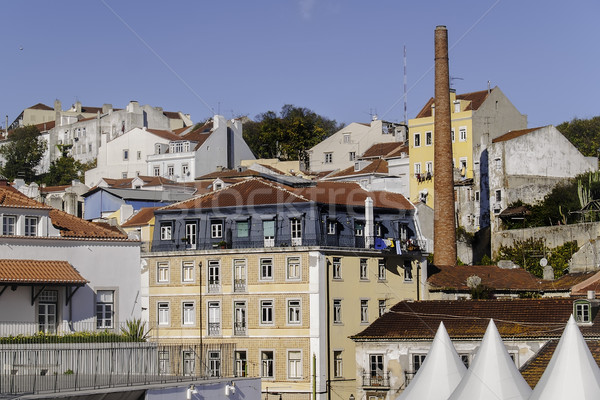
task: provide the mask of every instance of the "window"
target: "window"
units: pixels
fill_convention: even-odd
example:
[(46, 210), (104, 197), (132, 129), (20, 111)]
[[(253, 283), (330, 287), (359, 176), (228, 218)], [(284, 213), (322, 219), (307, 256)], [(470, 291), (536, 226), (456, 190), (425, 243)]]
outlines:
[(192, 302), (184, 302), (182, 305), (182, 319), (183, 325), (191, 325), (195, 324), (195, 310), (194, 303)]
[(110, 290), (98, 290), (96, 294), (96, 309), (97, 327), (98, 329), (113, 328), (114, 310), (114, 291)]
[(221, 377), (221, 352), (217, 350), (212, 350), (208, 352), (208, 361), (209, 365), (208, 368), (208, 373), (209, 377)]
[(349, 152), (349, 161), (355, 161), (356, 159), (356, 152)]
[(236, 223), (237, 227), (237, 237), (240, 238), (247, 238), (249, 235), (249, 225), (248, 221), (239, 221)]
[(127, 179), (128, 174), (126, 173), (128, 172), (122, 172), (122, 179)]
[(235, 376), (238, 377), (243, 377), (247, 376), (247, 355), (246, 351), (235, 351), (234, 355), (235, 365)]
[(354, 226), (355, 236), (363, 236), (364, 234), (364, 223), (360, 221), (355, 221)]
[(264, 246), (267, 247), (273, 247), (275, 244), (275, 221), (271, 220), (266, 220), (268, 221), (263, 221), (263, 228)]
[(287, 260), (287, 279), (290, 280), (299, 280), (300, 278), (300, 258), (298, 257), (288, 257)]
[(157, 282), (163, 283), (168, 282), (169, 282), (169, 264), (166, 262), (161, 262), (157, 263)]
[(174, 165), (168, 165), (167, 168), (167, 176), (173, 176), (174, 174)]
[(291, 242), (292, 246), (300, 246), (302, 243), (302, 227), (301, 220), (297, 218), (293, 218), (290, 220), (291, 238)]
[(425, 359), (426, 355), (427, 354), (413, 354), (412, 361), (413, 359), (413, 372), (415, 372), (416, 373), (421, 367)]
[(160, 235), (161, 240), (171, 240), (172, 236), (172, 225), (169, 221), (169, 223), (161, 223), (160, 226)]
[(288, 324), (301, 324), (301, 304), (300, 300), (288, 300), (288, 320)]
[(496, 190), (495, 193), (495, 198), (496, 202), (501, 202), (502, 198), (502, 194), (501, 190)]
[(419, 133), (414, 133), (414, 147), (420, 147), (421, 145), (420, 136), (422, 135)]
[(469, 355), (467, 354), (460, 354), (459, 357), (460, 355), (461, 360), (467, 369), (469, 368), (470, 361), (469, 360)]
[(160, 176), (160, 166), (156, 165), (154, 166), (153, 167), (153, 175), (156, 176)]
[(459, 113), (460, 111), (460, 101), (457, 100), (453, 102), (454, 106), (454, 113)]
[(209, 293), (219, 292), (220, 288), (220, 260), (208, 260), (208, 289)]
[(459, 159), (459, 171), (461, 176), (465, 177), (467, 172), (467, 158), (463, 157)]
[(141, 160), (142, 156), (142, 155), (141, 151), (137, 151), (137, 160)]
[(334, 350), (334, 377), (339, 378), (343, 377), (343, 364), (342, 351), (338, 350)]
[(189, 168), (188, 164), (183, 164), (182, 167), (182, 176), (184, 177), (189, 175)]
[(367, 280), (368, 278), (368, 260), (364, 258), (361, 258), (359, 263), (360, 265), (360, 279), (363, 280)]
[(324, 163), (332, 163), (332, 158), (333, 154), (330, 152), (326, 153), (324, 153)]
[(159, 302), (158, 305), (158, 324), (161, 325), (169, 325), (170, 321), (169, 303), (165, 302)]
[(192, 351), (183, 351), (182, 361), (183, 363), (183, 374), (189, 376), (194, 374), (195, 368), (195, 361), (194, 352)]
[(274, 378), (274, 351), (261, 351), (261, 376), (265, 378)]
[(185, 282), (193, 282), (194, 280), (194, 263), (191, 261), (187, 261), (182, 263), (182, 281)]
[(411, 260), (405, 260), (404, 263), (403, 267), (404, 271), (404, 281), (407, 282), (411, 282), (413, 278), (412, 273), (412, 264)]
[[(419, 175), (421, 172), (421, 163), (415, 163), (414, 166), (414, 173), (415, 175)], [(417, 177), (418, 179), (418, 176)]]
[(341, 262), (341, 258), (339, 257), (334, 257), (332, 262), (333, 272), (333, 279), (342, 279)]
[(385, 259), (381, 259), (379, 260), (378, 261), (378, 280), (385, 280), (386, 278), (386, 264)]
[(123, 160), (128, 160), (129, 158), (129, 151), (128, 149), (124, 149), (123, 152)]
[(478, 202), (480, 201), (480, 193), (479, 191), (475, 191), (475, 201)]
[(368, 318), (368, 300), (364, 299), (360, 301), (360, 307), (361, 323), (368, 323), (369, 319)]
[(581, 323), (587, 323), (591, 322), (590, 315), (590, 303), (586, 301), (579, 301), (574, 303), (574, 314), (576, 322)]
[(327, 231), (328, 235), (335, 235), (336, 233), (336, 221), (331, 221), (331, 220), (327, 222)]
[(379, 312), (379, 317), (381, 317), (384, 313), (385, 315), (386, 309), (386, 300), (380, 299), (378, 302), (379, 308), (378, 306)]
[(247, 320), (246, 315), (246, 301), (235, 301), (234, 304), (234, 335), (240, 336), (240, 335), (244, 336), (247, 334), (246, 327), (247, 326), (246, 321)]
[(341, 323), (342, 321), (341, 310), (341, 306), (342, 300), (340, 299), (334, 299), (333, 302), (333, 322), (336, 323)]
[(38, 218), (36, 217), (25, 217), (25, 236), (37, 236)]
[(263, 300), (260, 302), (261, 306), (261, 319), (260, 323), (264, 325), (272, 325), (274, 320), (273, 318), (274, 308), (273, 300)]
[(58, 301), (58, 291), (54, 290), (45, 290), (39, 295), (38, 308), (38, 331), (46, 333), (54, 333), (56, 330)]
[(16, 233), (16, 216), (9, 216), (5, 215), (4, 217), (3, 215), (3, 235), (15, 235)]
[(260, 261), (260, 279), (263, 280), (273, 280), (273, 259), (269, 258), (261, 258)]
[(370, 354), (370, 369), (371, 385), (381, 385), (384, 375), (384, 369), (383, 354)]
[(351, 134), (347, 133), (348, 134), (343, 134), (343, 143), (350, 143), (351, 141)]
[(246, 259), (234, 259), (233, 262), (234, 292), (242, 292), (246, 291)]
[(426, 173), (429, 175), (433, 173), (433, 162), (431, 161), (427, 161), (425, 164), (426, 169)]
[(196, 247), (197, 239), (197, 225), (195, 221), (190, 221), (185, 223), (185, 238), (187, 242), (187, 246), (191, 248), (195, 248)]
[(169, 351), (167, 350), (163, 350), (158, 352), (159, 368), (159, 374), (168, 374), (170, 371), (170, 362)]
[(463, 126), (459, 128), (459, 141), (461, 142), (465, 142), (467, 139), (467, 128)]
[(455, 129), (453, 128), (451, 128), (451, 140), (454, 144), (455, 140)]
[(288, 379), (302, 379), (302, 366), (301, 351), (288, 351)]
[(209, 301), (208, 304), (208, 336), (216, 336), (220, 334), (221, 324), (221, 312), (220, 303), (217, 301)]
[(431, 146), (432, 144), (432, 133), (433, 132), (429, 131), (425, 133), (426, 137), (426, 140), (425, 145), (427, 146)]
[(214, 238), (222, 238), (223, 230), (223, 225), (222, 221), (211, 221), (211, 237)]

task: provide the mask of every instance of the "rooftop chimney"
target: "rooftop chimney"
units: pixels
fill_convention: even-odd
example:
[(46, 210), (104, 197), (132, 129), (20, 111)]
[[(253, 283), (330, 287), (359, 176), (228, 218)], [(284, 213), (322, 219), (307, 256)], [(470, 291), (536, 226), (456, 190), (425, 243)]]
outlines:
[(435, 170), (434, 193), (434, 265), (456, 265), (457, 257), (455, 222), (455, 211), (451, 132), (451, 121), (448, 54), (448, 34), (445, 26), (437, 26), (435, 32), (435, 103), (434, 126), (434, 166)]

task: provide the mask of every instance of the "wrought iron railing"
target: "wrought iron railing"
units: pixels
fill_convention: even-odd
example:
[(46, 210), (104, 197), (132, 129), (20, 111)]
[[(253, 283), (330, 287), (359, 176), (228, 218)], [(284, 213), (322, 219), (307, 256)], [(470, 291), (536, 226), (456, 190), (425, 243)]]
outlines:
[(377, 387), (388, 388), (390, 387), (389, 372), (384, 372), (380, 373), (363, 373), (363, 387)]

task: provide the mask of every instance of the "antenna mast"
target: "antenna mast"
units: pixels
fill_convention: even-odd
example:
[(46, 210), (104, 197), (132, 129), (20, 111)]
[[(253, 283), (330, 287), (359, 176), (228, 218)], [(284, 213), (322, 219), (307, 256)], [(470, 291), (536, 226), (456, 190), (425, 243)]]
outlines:
[(407, 125), (408, 124), (407, 113), (407, 60), (406, 45), (404, 45), (404, 56), (403, 61), (404, 71), (403, 76), (404, 94), (403, 99), (404, 97), (404, 121)]

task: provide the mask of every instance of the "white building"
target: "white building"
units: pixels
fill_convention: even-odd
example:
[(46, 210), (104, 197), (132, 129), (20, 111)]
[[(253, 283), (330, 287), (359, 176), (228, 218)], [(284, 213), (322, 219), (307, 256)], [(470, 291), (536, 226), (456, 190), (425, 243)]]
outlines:
[(370, 124), (352, 123), (346, 126), (309, 150), (309, 168), (311, 172), (330, 171), (347, 168), (353, 165), (360, 155), (376, 143), (397, 142), (404, 142), (406, 139), (406, 126), (398, 123), (387, 122), (374, 117)]
[(141, 317), (140, 292), (140, 242), (131, 240), (124, 234), (109, 228), (86, 221), (28, 198), (2, 181), (0, 188), (0, 218), (2, 222), (2, 240), (0, 244), (0, 284), (9, 290), (2, 290), (3, 307), (0, 307), (0, 325), (4, 332), (32, 334), (42, 331), (46, 332), (105, 329), (119, 331), (121, 322)]

